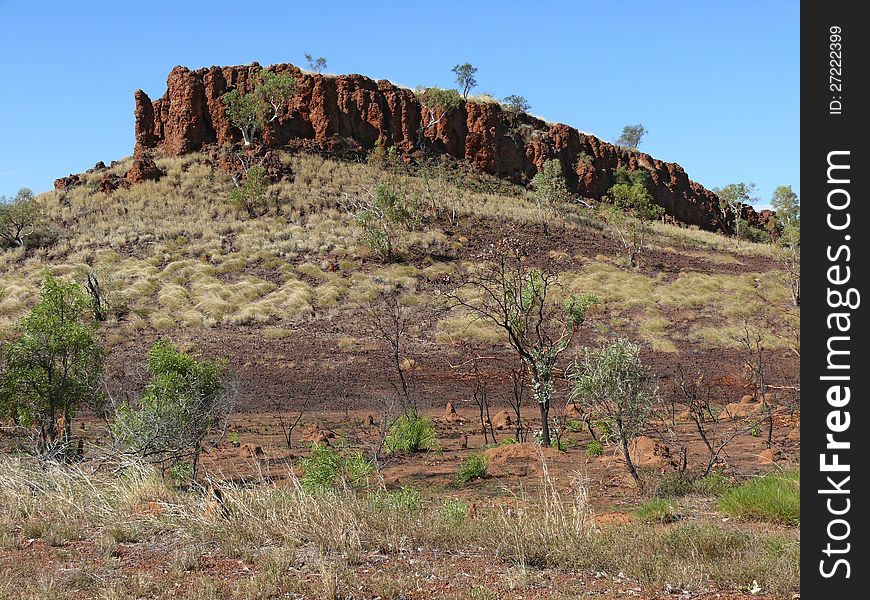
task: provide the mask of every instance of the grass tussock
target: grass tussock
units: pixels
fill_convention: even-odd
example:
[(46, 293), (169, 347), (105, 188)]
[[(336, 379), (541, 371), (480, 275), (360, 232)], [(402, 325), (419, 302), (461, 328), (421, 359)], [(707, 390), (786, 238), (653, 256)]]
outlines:
[(800, 521), (800, 474), (798, 468), (776, 470), (763, 476), (757, 477), (724, 492), (719, 501), (720, 508), (727, 513), (744, 520), (760, 521), (791, 525), (797, 525)]

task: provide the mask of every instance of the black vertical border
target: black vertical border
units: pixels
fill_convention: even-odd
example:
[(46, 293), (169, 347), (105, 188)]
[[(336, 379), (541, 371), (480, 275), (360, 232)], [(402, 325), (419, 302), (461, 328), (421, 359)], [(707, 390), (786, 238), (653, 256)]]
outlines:
[[(865, 80), (870, 74), (869, 23), (857, 14), (866, 5), (842, 1), (801, 3), (800, 107), (801, 145), (802, 264), (801, 451), (801, 585), (803, 598), (851, 599), (867, 597), (870, 566), (866, 549), (870, 542), (867, 526), (868, 448), (869, 437), (867, 381), (870, 376), (866, 313), (870, 299), (865, 281), (870, 267), (870, 216), (867, 209), (867, 134), (870, 128)], [(837, 439), (850, 442), (851, 448), (839, 452), (839, 461), (850, 465), (849, 496), (819, 493), (831, 487), (828, 475), (841, 482), (843, 473), (823, 473), (820, 468), (820, 455), (826, 452), (829, 410), (826, 394), (830, 383), (819, 378), (827, 374), (828, 338), (832, 335), (849, 335), (850, 378), (851, 401), (840, 410), (849, 410), (851, 421), (848, 431), (836, 434)], [(851, 261), (835, 261), (851, 268), (851, 281), (838, 289), (853, 287), (863, 294), (858, 309), (830, 308), (827, 298), (829, 288), (828, 270), (834, 263), (827, 256), (845, 243), (851, 250)], [(848, 151), (849, 182), (846, 186), (827, 183), (828, 154), (833, 151)], [(841, 27), (842, 91), (831, 88), (832, 48), (831, 27)], [(851, 331), (847, 334), (828, 330), (828, 314), (843, 311), (851, 312)], [(851, 199), (846, 211), (830, 211), (827, 195), (833, 189), (846, 187)], [(849, 521), (849, 537), (841, 541), (829, 540), (828, 524), (838, 517)], [(846, 578), (843, 564), (830, 579), (822, 576), (820, 560), (830, 569), (837, 558), (845, 558), (850, 564), (850, 578)], [(835, 231), (828, 226), (828, 213), (835, 212), (834, 219), (842, 221), (847, 210), (852, 221), (848, 230)], [(850, 511), (841, 517), (831, 515), (826, 504), (832, 497), (835, 509), (842, 508), (847, 497), (851, 500)], [(850, 544), (849, 553), (825, 555), (828, 542), (835, 548)], [(830, 102), (841, 96), (842, 114), (831, 114)], [(841, 522), (833, 526), (833, 535), (840, 536), (847, 530)]]

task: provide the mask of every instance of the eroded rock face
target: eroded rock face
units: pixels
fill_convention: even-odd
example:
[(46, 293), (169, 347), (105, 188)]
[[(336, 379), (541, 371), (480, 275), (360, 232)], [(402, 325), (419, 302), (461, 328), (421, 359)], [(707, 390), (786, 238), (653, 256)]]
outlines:
[(125, 184), (128, 186), (147, 180), (156, 180), (163, 176), (164, 172), (157, 166), (151, 154), (140, 147), (137, 147), (134, 156), (133, 162), (125, 177)]
[[(728, 228), (722, 223), (717, 195), (691, 180), (679, 164), (662, 162), (645, 153), (615, 146), (563, 124), (551, 125), (530, 115), (509, 113), (496, 104), (465, 103), (422, 134), (426, 144), (459, 159), (464, 159), (480, 171), (526, 185), (548, 159), (560, 159), (570, 190), (586, 198), (600, 199), (613, 183), (616, 168), (649, 169), (649, 192), (672, 219), (712, 230)], [(297, 81), (296, 94), (260, 135), (263, 144), (270, 148), (290, 147), (312, 149), (338, 147), (368, 152), (378, 143), (407, 154), (418, 148), (420, 124), (428, 122), (428, 114), (411, 91), (384, 80), (376, 81), (360, 75), (328, 76), (306, 73), (291, 64), (273, 65), (268, 70), (292, 75)], [(246, 66), (214, 67), (194, 71), (176, 66), (168, 77), (165, 96), (153, 102), (141, 89), (135, 93), (136, 150), (159, 149), (172, 157), (199, 150), (209, 144), (225, 145), (241, 142), (241, 133), (230, 125), (221, 98), (229, 90), (251, 91), (259, 65), (255, 63)], [(763, 225), (771, 215), (759, 215), (749, 206), (743, 213), (752, 225)]]

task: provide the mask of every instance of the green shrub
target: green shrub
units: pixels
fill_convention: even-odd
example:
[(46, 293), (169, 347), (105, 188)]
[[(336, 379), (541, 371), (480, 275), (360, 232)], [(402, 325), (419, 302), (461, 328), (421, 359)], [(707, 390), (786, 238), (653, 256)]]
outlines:
[(216, 432), (223, 432), (234, 409), (235, 390), (227, 375), (225, 361), (202, 358), (183, 351), (167, 340), (158, 340), (148, 352), (147, 365), (149, 379), (142, 396), (136, 404), (125, 402), (118, 406), (112, 428), (115, 439), (123, 446), (143, 459), (173, 468), (180, 462), (191, 460), (191, 476), (196, 477), (198, 461), (207, 437)]
[(469, 504), (465, 501), (459, 500), (450, 500), (445, 503), (440, 512), (441, 517), (452, 524), (458, 525), (464, 523), (468, 517)]
[(304, 489), (313, 493), (321, 493), (350, 488), (359, 488), (365, 485), (373, 470), (371, 464), (359, 451), (345, 455), (337, 450), (322, 444), (313, 444), (310, 456), (301, 461), (303, 472), (301, 482)]
[(460, 466), (457, 479), (461, 483), (466, 483), (472, 480), (486, 478), (488, 470), (488, 457), (482, 453), (475, 453), (470, 455), (464, 460)]
[[(8, 417), (18, 425), (37, 428), (39, 433), (38, 449), (43, 455), (66, 459), (72, 432), (71, 423), (78, 410), (87, 404), (100, 411), (102, 397), (100, 384), (105, 353), (96, 334), (95, 324), (88, 318), (91, 306), (88, 298), (81, 285), (61, 281), (48, 272), (44, 276), (39, 302), (16, 325), (18, 336), (16, 340), (2, 346), (2, 365), (0, 369), (0, 417)], [(62, 419), (60, 428), (56, 419)]]
[(580, 433), (583, 428), (583, 422), (573, 419), (566, 419), (565, 423), (565, 427), (566, 431), (573, 433)]
[(586, 448), (586, 455), (589, 457), (597, 457), (603, 455), (604, 449), (602, 443), (598, 440), (594, 439), (587, 443)]
[(657, 522), (663, 524), (674, 522), (679, 519), (679, 514), (675, 505), (672, 500), (664, 498), (652, 498), (635, 510), (636, 517), (646, 522)]
[(720, 508), (725, 512), (741, 519), (796, 525), (800, 523), (800, 476), (798, 468), (779, 470), (750, 480), (725, 492), (720, 499)]
[(429, 418), (412, 412), (395, 419), (385, 439), (385, 446), (390, 453), (404, 452), (416, 452), (433, 450), (436, 446), (437, 440), (436, 434)]

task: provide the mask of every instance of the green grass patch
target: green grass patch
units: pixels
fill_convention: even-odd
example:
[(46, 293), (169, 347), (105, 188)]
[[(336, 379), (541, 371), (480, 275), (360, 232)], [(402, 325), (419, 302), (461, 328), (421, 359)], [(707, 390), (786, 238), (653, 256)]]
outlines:
[(663, 524), (675, 522), (679, 519), (679, 513), (675, 504), (671, 499), (665, 498), (652, 498), (644, 504), (638, 507), (635, 511), (635, 516), (642, 521), (650, 523), (659, 523)]
[(797, 467), (775, 471), (763, 476), (755, 478), (728, 490), (722, 495), (719, 505), (723, 511), (735, 517), (746, 520), (796, 525), (800, 523), (800, 475)]
[(488, 457), (482, 453), (475, 453), (470, 455), (461, 463), (457, 477), (457, 480), (461, 483), (466, 483), (473, 480), (485, 478), (488, 473)]

